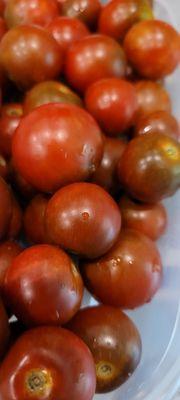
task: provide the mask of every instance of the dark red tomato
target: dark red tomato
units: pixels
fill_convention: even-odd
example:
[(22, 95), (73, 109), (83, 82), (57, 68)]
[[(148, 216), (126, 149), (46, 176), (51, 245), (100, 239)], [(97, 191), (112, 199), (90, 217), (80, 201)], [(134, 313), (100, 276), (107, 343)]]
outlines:
[(21, 230), (22, 226), (22, 217), (23, 217), (21, 208), (17, 200), (13, 194), (12, 195), (12, 213), (6, 236), (9, 239), (13, 239), (17, 238)]
[(84, 23), (78, 19), (74, 18), (66, 17), (62, 17), (60, 16), (56, 18), (48, 25), (47, 30), (51, 33), (58, 43), (63, 51), (65, 55), (67, 51), (71, 46), (74, 43), (88, 35), (90, 33), (88, 29)]
[(171, 100), (169, 95), (167, 91), (160, 83), (149, 81), (140, 81), (135, 84), (136, 94), (137, 92), (138, 108), (138, 114), (137, 116), (139, 117), (152, 113), (152, 112), (161, 111), (171, 112)]
[(133, 25), (141, 20), (152, 19), (153, 15), (152, 10), (147, 0), (112, 0), (106, 4), (102, 9), (99, 19), (99, 31), (102, 33), (115, 38), (117, 40), (122, 40), (127, 32), (131, 27)]
[(120, 139), (104, 137), (104, 151), (100, 166), (98, 167), (96, 171), (93, 175), (91, 181), (103, 187), (108, 191), (109, 191), (114, 194), (118, 191), (119, 187), (117, 173), (117, 165), (126, 147), (126, 143), (125, 141)]
[(95, 34), (84, 38), (72, 45), (67, 54), (65, 69), (66, 76), (70, 84), (79, 91), (83, 92), (93, 83), (103, 78), (114, 77), (120, 78), (125, 76), (126, 72), (126, 60), (124, 52), (120, 45), (113, 39), (104, 35)]
[(3, 179), (7, 180), (9, 177), (9, 167), (8, 162), (1, 153), (0, 156), (0, 175)]
[(134, 136), (140, 136), (146, 134), (153, 133), (158, 134), (158, 133), (167, 135), (179, 141), (180, 139), (180, 127), (177, 121), (173, 115), (166, 111), (156, 111), (152, 113), (147, 115), (142, 116), (138, 121), (136, 125), (136, 130), (135, 128)]
[(86, 94), (85, 99), (86, 106), (88, 110), (94, 117), (98, 122), (103, 130), (107, 135), (113, 136), (117, 136), (125, 131), (129, 128), (135, 123), (135, 119), (138, 105), (136, 91), (133, 85), (127, 81), (114, 78), (110, 78), (106, 79), (100, 80), (88, 87)]
[(25, 332), (16, 342), (7, 355), (0, 368), (0, 398), (4, 400), (25, 400), (39, 399), (48, 400), (52, 399), (75, 400), (92, 400), (95, 392), (96, 382), (96, 378), (94, 364), (92, 356), (88, 348), (81, 340), (72, 333), (62, 328), (50, 327), (40, 327), (35, 329)]
[(127, 57), (137, 71), (144, 77), (152, 79), (160, 79), (173, 72), (180, 62), (180, 37), (177, 31), (170, 25), (164, 21), (156, 20), (150, 20), (148, 21), (144, 21), (134, 25), (129, 31), (125, 37), (124, 46)]
[(60, 187), (69, 183), (87, 179), (96, 169), (101, 161), (103, 149), (103, 144), (102, 135), (99, 127), (89, 113), (79, 107), (66, 104), (48, 104), (38, 108), (22, 119), (14, 137), (13, 144), (13, 157), (15, 165), (22, 176), (31, 184), (38, 189), (46, 192), (55, 191)]
[(7, 4), (5, 11), (5, 19), (9, 28), (14, 27), (18, 25), (36, 25), (44, 27), (48, 25), (59, 13), (58, 5), (56, 0), (9, 0)]
[(74, 183), (59, 190), (49, 201), (46, 211), (46, 218), (45, 216), (47, 233), (52, 242), (80, 255), (90, 258), (96, 258), (107, 252), (113, 245), (117, 239), (121, 225), (121, 215), (116, 203), (110, 195), (103, 189), (99, 186), (89, 183)]
[(20, 245), (13, 241), (5, 241), (0, 244), (0, 293), (2, 296), (4, 285), (5, 275), (12, 262), (17, 255), (22, 251), (22, 249)]
[(11, 310), (18, 319), (27, 326), (44, 325), (59, 325), (68, 322), (80, 308), (83, 292), (83, 285), (81, 277), (75, 265), (69, 256), (62, 250), (57, 247), (48, 245), (37, 245), (24, 250), (21, 254), (16, 257), (6, 273), (4, 291), (5, 299)]
[(27, 207), (24, 214), (24, 228), (26, 239), (31, 243), (39, 244), (43, 243), (47, 243), (49, 242), (46, 231), (45, 230), (45, 213), (48, 202), (48, 198), (43, 195), (39, 194), (34, 197)]
[(150, 301), (159, 288), (162, 280), (162, 265), (160, 255), (156, 246), (153, 241), (138, 231), (132, 230), (123, 230), (120, 235), (118, 240), (112, 249), (102, 258), (90, 263), (90, 262), (84, 264), (82, 270), (84, 279), (89, 291), (99, 300), (103, 303), (113, 306), (132, 309), (142, 305)]
[(125, 150), (118, 166), (118, 172), (120, 181), (128, 193), (134, 198), (143, 202), (152, 203), (160, 201), (164, 198), (172, 195), (177, 191), (180, 186), (180, 144), (172, 138), (161, 134), (158, 135), (153, 133), (148, 135), (143, 135), (130, 141)]
[(1, 16), (0, 19), (0, 42), (2, 38), (7, 31), (7, 27), (5, 21)]
[(138, 331), (133, 322), (119, 309), (106, 306), (97, 306), (80, 310), (67, 326), (71, 330), (83, 340), (89, 348), (94, 358), (96, 369), (96, 376), (97, 382), (96, 393), (103, 393), (111, 391), (115, 389), (127, 380), (134, 371), (139, 363), (141, 356), (141, 339)]
[(50, 33), (40, 28), (40, 27), (24, 25), (25, 26), (18, 26), (9, 30), (4, 36), (0, 43), (0, 62), (7, 76), (20, 87), (24, 88), (28, 88), (39, 82), (57, 77), (61, 71), (62, 67), (62, 53), (57, 43)]
[(67, 86), (59, 82), (55, 81), (46, 81), (40, 83), (36, 85), (30, 90), (26, 93), (23, 106), (24, 113), (25, 115), (32, 111), (33, 109), (38, 107), (41, 105), (51, 103), (61, 103), (72, 104), (77, 105), (81, 107), (83, 105), (80, 97)]
[(1, 360), (5, 353), (7, 349), (8, 344), (10, 335), (10, 331), (9, 327), (8, 318), (6, 312), (2, 303), (0, 299), (0, 360)]
[(91, 28), (96, 28), (97, 22), (101, 9), (101, 2), (98, 0), (67, 0), (63, 2), (62, 7), (62, 14), (69, 17), (78, 18), (80, 19), (87, 25)]
[(11, 157), (12, 153), (12, 138), (15, 131), (21, 120), (23, 113), (22, 105), (18, 103), (12, 103), (7, 105), (3, 105), (2, 110), (1, 108), (0, 123), (0, 152), (6, 157)]
[(8, 186), (4, 180), (0, 176), (0, 240), (4, 237), (8, 228), (8, 227), (12, 213), (12, 200), (10, 191)]
[(122, 224), (123, 228), (128, 229), (134, 229), (139, 231), (143, 233), (149, 237), (153, 240), (157, 240), (166, 230), (167, 226), (167, 215), (165, 207), (161, 203), (151, 204), (144, 204), (136, 202), (124, 195), (120, 200), (119, 204), (121, 212), (122, 218)]

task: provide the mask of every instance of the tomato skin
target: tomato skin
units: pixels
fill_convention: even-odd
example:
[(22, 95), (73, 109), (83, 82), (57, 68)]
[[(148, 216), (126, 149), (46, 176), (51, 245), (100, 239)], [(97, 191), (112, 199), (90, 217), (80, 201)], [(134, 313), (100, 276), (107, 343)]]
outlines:
[(0, 14), (3, 18), (4, 14), (5, 7), (6, 1), (5, 0), (0, 0)]
[(180, 141), (180, 127), (177, 120), (174, 117), (174, 116), (169, 113), (165, 111), (158, 111), (151, 113), (152, 114), (142, 116), (138, 121), (135, 129), (134, 136), (140, 136), (145, 134), (154, 133), (158, 134), (158, 133), (167, 135), (179, 141)]
[(135, 89), (133, 85), (127, 81), (113, 78), (109, 78), (107, 79), (100, 80), (89, 86), (86, 93), (85, 100), (86, 106), (88, 110), (94, 117), (100, 125), (102, 129), (107, 135), (112, 136), (117, 136), (127, 130), (135, 122), (135, 118), (138, 105), (137, 102), (137, 98)]
[(67, 86), (63, 84), (56, 81), (46, 81), (37, 84), (30, 90), (26, 93), (23, 105), (24, 116), (33, 110), (33, 109), (45, 104), (52, 103), (60, 103), (73, 104), (82, 107), (83, 105), (81, 98)]
[(156, 246), (153, 241), (138, 231), (132, 230), (123, 230), (120, 235), (118, 240), (112, 249), (103, 257), (93, 262), (84, 263), (82, 267), (82, 273), (88, 289), (98, 300), (105, 304), (117, 307), (132, 309), (142, 305), (150, 301), (159, 288), (162, 280), (162, 265), (160, 255)]
[(138, 112), (137, 117), (141, 117), (157, 111), (162, 111), (171, 112), (171, 100), (169, 95), (165, 88), (159, 83), (151, 81), (147, 81), (143, 80), (136, 83), (135, 86), (136, 91), (137, 95), (138, 105)]
[(12, 138), (15, 131), (21, 120), (23, 113), (22, 105), (18, 103), (13, 103), (6, 105), (2, 106), (0, 120), (0, 152), (6, 157), (11, 157), (12, 153)]
[(118, 166), (118, 173), (120, 181), (123, 186), (129, 194), (132, 197), (143, 202), (154, 203), (161, 201), (164, 197), (172, 196), (178, 189), (180, 185), (180, 144), (172, 138), (161, 134), (162, 135), (153, 134), (143, 135), (130, 141), (125, 150)]
[(65, 248), (79, 255), (91, 258), (95, 258), (107, 252), (114, 244), (118, 236), (121, 225), (121, 216), (116, 203), (107, 192), (99, 186), (89, 183), (75, 183), (60, 189), (50, 200), (47, 207), (45, 220), (47, 233), (52, 242)]
[(101, 9), (101, 2), (98, 0), (67, 0), (62, 3), (62, 15), (73, 18), (78, 18), (80, 19), (93, 30), (96, 26), (97, 22)]
[(8, 319), (6, 312), (2, 303), (1, 298), (0, 300), (0, 360), (2, 360), (2, 358), (4, 355), (7, 349), (8, 341), (9, 343), (10, 332), (9, 328)]
[(156, 20), (150, 20), (148, 21), (143, 21), (136, 24), (130, 29), (125, 38), (124, 44), (124, 48), (128, 59), (141, 76), (152, 79), (160, 79), (173, 72), (178, 65), (180, 60), (180, 38), (178, 32), (170, 25), (164, 21)]
[[(93, 360), (89, 350), (80, 338), (76, 337), (73, 333), (61, 328), (51, 327), (41, 327), (25, 332), (16, 342), (7, 355), (0, 368), (0, 397), (4, 400), (20, 400), (27, 400), (43, 398), (45, 400), (56, 399), (60, 398), (64, 400), (92, 400), (94, 395), (96, 382), (95, 375), (95, 370)], [(81, 377), (83, 373), (83, 380)]]
[(8, 228), (8, 227), (12, 213), (12, 200), (10, 191), (5, 181), (0, 176), (0, 240), (4, 237)]
[(7, 27), (4, 19), (0, 17), (0, 42), (1, 40), (7, 31)]
[(6, 235), (7, 238), (9, 239), (13, 239), (17, 238), (20, 232), (22, 227), (22, 223), (23, 215), (21, 208), (16, 198), (13, 193), (11, 194), (12, 198), (12, 213), (11, 218)]
[(27, 182), (19, 173), (16, 168), (15, 168), (13, 159), (11, 158), (9, 165), (10, 173), (10, 180), (11, 184), (15, 189), (23, 200), (25, 200), (32, 199), (36, 194), (37, 193), (34, 187)]
[(3, 295), (4, 281), (7, 270), (16, 256), (22, 251), (22, 247), (17, 243), (11, 240), (7, 240), (9, 241), (5, 241), (0, 244), (0, 294)]
[(13, 157), (15, 166), (25, 180), (33, 186), (41, 191), (49, 192), (54, 191), (66, 184), (87, 179), (96, 169), (102, 159), (103, 143), (101, 132), (99, 127), (89, 113), (79, 107), (66, 104), (48, 104), (40, 107), (31, 112), (30, 114), (23, 118), (13, 138)]
[(25, 235), (27, 239), (30, 243), (41, 244), (45, 243), (49, 243), (49, 241), (45, 228), (45, 213), (48, 202), (48, 198), (46, 196), (39, 194), (34, 197), (28, 205), (25, 211), (23, 220), (24, 224), (24, 227)]
[(54, 325), (58, 325), (63, 324), (73, 317), (80, 307), (83, 293), (83, 285), (81, 277), (72, 260), (65, 252), (57, 247), (48, 245), (37, 245), (24, 250), (20, 255), (15, 258), (12, 264), (8, 269), (6, 274), (4, 290), (5, 298), (9, 307), (19, 320), (27, 326)]
[[(0, 43), (0, 62), (7, 76), (21, 88), (26, 89), (39, 82), (57, 77), (60, 73), (62, 68), (62, 54), (56, 41), (49, 33), (41, 28), (30, 25), (25, 25), (21, 26), (18, 26), (9, 30), (4, 36)], [(38, 65), (38, 68), (34, 68), (34, 65)], [(26, 48), (25, 53), (21, 50)]]
[(4, 180), (8, 180), (9, 176), (9, 167), (8, 162), (1, 153), (0, 156), (0, 175)]
[(65, 71), (66, 77), (71, 86), (83, 93), (92, 83), (104, 78), (113, 77), (121, 78), (125, 76), (126, 72), (126, 58), (122, 47), (113, 39), (104, 35), (98, 34), (93, 34), (95, 35), (88, 36), (82, 39), (73, 45), (71, 47), (67, 53), (67, 56), (65, 64)]
[[(139, 363), (141, 355), (141, 339), (138, 330), (130, 319), (119, 309), (101, 305), (100, 306), (84, 308), (79, 311), (72, 320), (68, 323), (67, 328), (80, 337), (86, 344), (89, 348), (94, 358), (96, 369), (96, 376), (97, 380), (96, 393), (106, 393), (115, 389), (127, 380), (130, 375), (132, 374)], [(103, 372), (103, 367), (110, 367), (110, 375)]]
[(161, 203), (151, 204), (144, 204), (135, 202), (131, 199), (126, 196), (122, 196), (119, 203), (122, 217), (122, 224), (123, 228), (128, 229), (134, 229), (139, 231), (149, 237), (153, 240), (157, 240), (161, 235), (165, 233), (167, 226), (167, 215), (165, 207)]

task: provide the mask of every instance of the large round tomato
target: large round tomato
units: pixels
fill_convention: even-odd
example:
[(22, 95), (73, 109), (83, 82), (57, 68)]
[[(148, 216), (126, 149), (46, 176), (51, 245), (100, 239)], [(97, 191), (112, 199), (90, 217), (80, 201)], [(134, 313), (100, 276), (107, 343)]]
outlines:
[(57, 399), (70, 400), (92, 400), (95, 392), (96, 378), (94, 364), (92, 356), (87, 346), (83, 343), (81, 339), (65, 329), (53, 327), (41, 327), (26, 332), (18, 339), (4, 360), (0, 368), (0, 398), (7, 400), (20, 400), (24, 399), (29, 400), (36, 399), (53, 400)]
[(62, 14), (69, 17), (78, 18), (80, 19), (91, 28), (95, 28), (101, 8), (101, 2), (98, 0), (67, 0), (63, 2), (61, 10)]
[(48, 202), (48, 197), (40, 194), (34, 197), (28, 205), (25, 211), (24, 216), (24, 228), (26, 239), (31, 243), (40, 244), (47, 243), (49, 242), (45, 228), (45, 213)]
[(8, 318), (6, 312), (2, 303), (0, 299), (0, 360), (1, 360), (5, 353), (7, 349), (8, 341), (9, 341), (10, 333), (8, 321)]
[(89, 183), (74, 183), (59, 190), (49, 201), (46, 211), (46, 226), (47, 232), (52, 242), (80, 255), (90, 258), (95, 258), (104, 254), (111, 248), (117, 239), (121, 225), (121, 215), (116, 203), (110, 195), (103, 189), (99, 186)]
[(126, 72), (126, 61), (124, 52), (120, 45), (113, 39), (104, 35), (98, 34), (93, 34), (95, 35), (87, 36), (73, 45), (71, 47), (67, 53), (67, 56), (65, 66), (65, 70), (66, 76), (70, 84), (79, 91), (83, 92), (87, 89), (89, 85), (101, 79), (111, 77), (117, 77), (117, 78), (125, 76)]
[(0, 119), (0, 152), (6, 157), (11, 157), (12, 151), (12, 138), (15, 131), (20, 122), (23, 112), (22, 105), (18, 103), (9, 103), (11, 104), (4, 105), (1, 110)]
[(138, 231), (132, 230), (123, 230), (120, 235), (118, 240), (112, 249), (103, 257), (93, 262), (84, 263), (82, 267), (82, 271), (87, 287), (94, 296), (103, 303), (112, 306), (126, 308), (134, 308), (149, 302), (160, 286), (162, 278), (162, 267), (160, 255), (156, 246), (153, 241)]
[(0, 176), (0, 241), (5, 235), (6, 234), (12, 213), (12, 200), (10, 191), (5, 181)]
[(138, 121), (136, 125), (136, 130), (135, 128), (134, 136), (138, 136), (151, 133), (157, 133), (164, 134), (173, 138), (179, 141), (180, 139), (180, 127), (177, 120), (176, 121), (175, 117), (166, 111), (156, 111), (146, 115), (142, 116)]
[(13, 157), (15, 165), (22, 176), (37, 189), (44, 191), (54, 191), (66, 184), (87, 179), (96, 169), (100, 162), (102, 157), (103, 147), (103, 142), (100, 129), (90, 114), (78, 107), (66, 104), (48, 104), (40, 107), (30, 113), (30, 114), (23, 118), (13, 138)]
[(7, 270), (16, 256), (22, 251), (22, 249), (20, 245), (13, 241), (5, 241), (0, 244), (0, 294), (3, 295), (4, 281)]

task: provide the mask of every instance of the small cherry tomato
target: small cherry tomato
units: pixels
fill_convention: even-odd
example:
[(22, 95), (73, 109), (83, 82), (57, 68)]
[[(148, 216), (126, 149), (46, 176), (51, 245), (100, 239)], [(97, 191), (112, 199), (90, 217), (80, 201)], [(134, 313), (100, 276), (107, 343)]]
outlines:
[(92, 400), (95, 392), (96, 382), (96, 378), (94, 364), (92, 356), (88, 348), (83, 341), (72, 333), (64, 329), (55, 327), (40, 327), (26, 332), (18, 339), (5, 358), (0, 368), (0, 398), (7, 400), (15, 400), (25, 399), (27, 400), (38, 399), (51, 400), (49, 399), (78, 400)]
[(0, 301), (0, 360), (2, 360), (2, 358), (4, 355), (7, 349), (8, 344), (10, 336), (10, 331), (9, 327), (8, 318), (5, 310), (1, 300)]
[(45, 213), (48, 202), (48, 197), (40, 194), (34, 197), (28, 205), (25, 211), (24, 216), (24, 229), (26, 238), (30, 243), (41, 244), (45, 243), (49, 243), (49, 242), (45, 228)]
[(180, 186), (180, 144), (173, 139), (165, 135), (152, 133), (148, 135), (143, 135), (130, 141), (125, 150), (118, 165), (118, 172), (121, 184), (132, 197), (138, 200), (149, 203), (158, 202), (164, 198), (172, 195), (177, 191)]
[(82, 20), (88, 26), (93, 29), (96, 28), (97, 22), (101, 9), (101, 2), (98, 0), (67, 0), (62, 3), (62, 7), (61, 10), (63, 15), (73, 18), (78, 18)]
[(8, 268), (9, 268), (12, 263), (12, 262), (14, 259), (22, 250), (21, 246), (17, 243), (13, 241), (7, 240), (9, 241), (2, 242), (0, 245), (0, 295), (4, 296), (3, 295), (3, 292), (5, 276)]
[(96, 378), (97, 380), (96, 393), (104, 393), (109, 392), (115, 389), (127, 380), (134, 371), (139, 363), (141, 356), (141, 339), (138, 330), (130, 319), (119, 309), (102, 305), (95, 307), (91, 307), (80, 310), (69, 323), (67, 327), (82, 339), (89, 348), (94, 358), (96, 369)]
[(57, 77), (61, 71), (62, 67), (62, 53), (57, 43), (50, 33), (42, 29), (42, 28), (30, 25), (23, 25), (11, 29), (5, 34), (0, 43), (0, 62), (7, 76), (21, 88), (29, 88), (34, 84), (39, 82)]
[(82, 270), (85, 283), (89, 291), (100, 301), (105, 304), (113, 306), (132, 309), (142, 305), (150, 301), (159, 288), (162, 280), (162, 265), (160, 255), (154, 242), (140, 232), (133, 230), (123, 230), (120, 235), (118, 240), (114, 246), (106, 255), (99, 259), (92, 262), (83, 263)]
[(170, 25), (164, 21), (156, 20), (151, 20), (147, 21), (143, 21), (136, 24), (129, 30), (125, 38), (124, 47), (128, 60), (132, 63), (133, 67), (138, 71), (138, 73), (144, 77), (152, 79), (160, 79), (173, 72), (178, 65), (180, 60), (180, 37), (177, 31)]
[(153, 240), (157, 240), (166, 230), (167, 226), (167, 215), (165, 207), (161, 203), (151, 204), (145, 204), (136, 202), (126, 196), (122, 196), (120, 200), (119, 204), (122, 217), (122, 224), (123, 228), (128, 229), (134, 229), (140, 231)]
[(12, 200), (10, 191), (8, 186), (4, 180), (0, 176), (0, 240), (4, 237), (7, 231), (10, 220), (12, 213)]
[(25, 180), (41, 191), (49, 192), (54, 191), (66, 184), (87, 179), (96, 169), (100, 162), (102, 157), (103, 147), (102, 135), (99, 127), (89, 113), (79, 107), (67, 104), (50, 104), (39, 107), (23, 118), (13, 138), (13, 159), (16, 167)]
[(48, 245), (36, 245), (25, 250), (15, 258), (8, 269), (5, 277), (4, 294), (7, 304), (17, 318), (24, 324), (28, 326), (43, 325), (58, 325), (63, 324), (73, 317), (80, 307), (83, 293), (83, 285), (81, 277), (75, 265), (71, 259), (64, 251), (57, 247)]
[(113, 245), (117, 239), (121, 225), (121, 216), (116, 203), (110, 195), (103, 189), (99, 186), (89, 183), (74, 183), (61, 189), (53, 195), (48, 204), (45, 216), (47, 233), (52, 242), (65, 248), (79, 255), (91, 258), (95, 258), (107, 252)]
[(15, 131), (21, 120), (23, 113), (22, 105), (18, 103), (10, 103), (12, 104), (4, 105), (1, 110), (0, 121), (0, 152), (6, 157), (11, 157), (12, 153), (12, 138)]
[(1, 17), (0, 18), (0, 42), (7, 31), (7, 28), (5, 20)]
[(114, 77), (121, 78), (125, 76), (126, 72), (126, 59), (125, 54), (121, 46), (113, 39), (104, 35), (98, 34), (93, 34), (95, 35), (88, 36), (75, 43), (71, 47), (67, 53), (65, 65), (65, 73), (68, 81), (76, 90), (83, 92), (93, 83), (103, 78)]
[(22, 218), (23, 216), (21, 208), (14, 194), (12, 194), (12, 213), (9, 225), (7, 230), (6, 237), (9, 239), (13, 239), (17, 238), (21, 230), (22, 226)]
[(179, 141), (180, 139), (180, 127), (175, 117), (166, 111), (156, 111), (152, 113), (147, 115), (142, 116), (138, 121), (136, 125), (134, 136), (140, 136), (146, 134), (152, 133), (159, 134), (164, 134), (173, 138)]
[(4, 180), (8, 180), (10, 171), (9, 170), (9, 166), (8, 162), (1, 153), (0, 155), (0, 175)]
[(100, 125), (104, 132), (108, 135), (113, 136), (117, 136), (125, 131), (133, 125), (135, 121), (136, 112), (138, 108), (136, 91), (133, 85), (127, 81), (113, 78), (106, 79), (100, 80), (88, 87), (86, 94), (85, 99), (86, 106), (88, 110), (94, 117)]
[(137, 92), (138, 110), (137, 117), (139, 117), (152, 113), (152, 112), (161, 111), (171, 112), (171, 100), (169, 95), (167, 91), (160, 83), (150, 81), (146, 81), (142, 80), (144, 81), (140, 81), (135, 84), (136, 94)]

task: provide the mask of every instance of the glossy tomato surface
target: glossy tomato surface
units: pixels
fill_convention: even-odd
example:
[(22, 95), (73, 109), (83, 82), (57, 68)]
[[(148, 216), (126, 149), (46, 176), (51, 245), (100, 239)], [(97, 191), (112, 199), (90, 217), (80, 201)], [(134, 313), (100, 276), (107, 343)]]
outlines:
[(148, 115), (145, 115), (140, 118), (136, 125), (134, 136), (140, 136), (146, 134), (153, 133), (158, 134), (158, 133), (167, 135), (179, 141), (180, 139), (180, 126), (178, 122), (174, 116), (169, 113), (165, 111), (155, 111)]
[(17, 238), (21, 230), (22, 226), (22, 221), (23, 213), (19, 203), (13, 193), (11, 194), (12, 200), (12, 212), (10, 222), (7, 230), (6, 237), (9, 239), (13, 239)]
[(147, 81), (143, 80), (136, 83), (135, 86), (136, 91), (137, 95), (138, 105), (138, 111), (137, 116), (139, 117), (152, 113), (152, 112), (161, 111), (171, 112), (171, 100), (169, 95), (166, 89), (160, 83), (146, 80)]
[(141, 340), (137, 329), (131, 320), (119, 309), (102, 305), (100, 306), (87, 308), (80, 310), (68, 325), (68, 329), (72, 330), (77, 335), (87, 344), (94, 358), (96, 369), (96, 373), (97, 383), (96, 392), (101, 393), (112, 391), (126, 381), (134, 371), (140, 361), (141, 353)]
[(38, 108), (22, 119), (13, 140), (13, 157), (15, 166), (25, 180), (41, 191), (49, 192), (54, 191), (66, 184), (87, 179), (96, 169), (100, 162), (102, 157), (103, 147), (103, 142), (100, 129), (96, 122), (91, 115), (79, 107), (66, 104), (48, 104)]
[(126, 60), (124, 52), (121, 46), (113, 39), (104, 35), (98, 34), (93, 34), (95, 35), (88, 36), (71, 46), (67, 54), (65, 66), (65, 73), (68, 81), (76, 90), (83, 92), (93, 83), (103, 78), (114, 77), (121, 78), (125, 76), (126, 70)]
[(38, 27), (30, 25), (24, 25), (22, 26), (18, 26), (9, 30), (4, 36), (0, 44), (0, 62), (7, 76), (21, 88), (29, 88), (34, 84), (42, 81), (55, 78), (60, 74), (62, 67), (62, 54), (57, 43), (50, 33)]
[(107, 252), (113, 245), (117, 239), (121, 225), (121, 216), (116, 203), (110, 195), (103, 189), (99, 186), (89, 183), (74, 183), (63, 188), (56, 192), (49, 202), (46, 211), (46, 225), (47, 233), (52, 242), (65, 248), (77, 254), (90, 258), (95, 258)]
[(151, 203), (157, 202), (166, 197), (173, 195), (178, 189), (180, 185), (180, 144), (173, 139), (165, 135), (152, 133), (148, 135), (143, 135), (132, 140), (127, 146), (125, 150), (118, 166), (118, 172), (121, 183), (128, 193), (134, 198), (141, 201)]
[(39, 399), (48, 400), (52, 399), (75, 400), (92, 400), (95, 390), (96, 381), (94, 364), (92, 356), (89, 350), (82, 340), (70, 332), (64, 329), (53, 327), (44, 327), (34, 329), (24, 333), (16, 342), (9, 352), (0, 368), (0, 397), (4, 400), (26, 400)]
[(0, 240), (4, 237), (7, 231), (10, 220), (12, 213), (12, 200), (10, 191), (8, 186), (4, 180), (0, 176)]
[(97, 23), (97, 21), (101, 8), (101, 2), (98, 0), (67, 0), (63, 2), (61, 10), (63, 15), (70, 17), (78, 18), (80, 19), (87, 25), (91, 28), (95, 28)]
[(12, 262), (17, 255), (22, 251), (22, 247), (17, 243), (11, 240), (7, 240), (9, 241), (5, 241), (0, 244), (0, 293), (2, 296), (4, 285), (5, 275)]
[(153, 241), (138, 231), (132, 230), (123, 230), (120, 235), (118, 240), (112, 249), (103, 257), (93, 262), (84, 263), (82, 267), (82, 271), (88, 290), (100, 301), (105, 304), (117, 307), (132, 309), (142, 305), (150, 301), (160, 286), (162, 279), (162, 265), (160, 255), (156, 246)]
[(49, 241), (45, 228), (45, 213), (48, 202), (48, 197), (40, 194), (34, 197), (28, 205), (24, 213), (24, 219), (23, 217), (25, 235), (27, 240), (31, 243), (39, 244), (48, 243)]
[(58, 325), (63, 324), (73, 317), (80, 307), (83, 293), (83, 285), (81, 277), (75, 265), (71, 259), (64, 251), (57, 247), (48, 245), (37, 245), (24, 250), (20, 255), (15, 258), (12, 264), (8, 269), (5, 279), (5, 298), (10, 308), (17, 318), (27, 326), (42, 325)]
[(0, 360), (1, 360), (5, 353), (7, 349), (8, 341), (9, 341), (10, 333), (8, 321), (8, 318), (5, 310), (1, 300), (0, 301)]
[(7, 105), (3, 105), (0, 116), (0, 152), (6, 157), (11, 157), (12, 151), (12, 138), (15, 131), (20, 122), (23, 112), (22, 105), (18, 103), (12, 103)]

